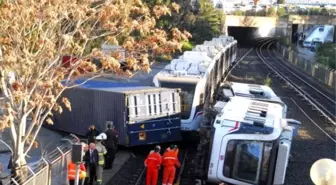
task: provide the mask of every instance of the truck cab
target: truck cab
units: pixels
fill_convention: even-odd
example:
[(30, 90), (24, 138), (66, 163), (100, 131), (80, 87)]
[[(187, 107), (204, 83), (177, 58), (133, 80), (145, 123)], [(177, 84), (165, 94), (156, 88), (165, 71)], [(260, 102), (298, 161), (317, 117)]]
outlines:
[(301, 122), (294, 120), (285, 118), (285, 107), (278, 103), (267, 102), (236, 96), (231, 98), (228, 102), (217, 102), (215, 106), (215, 110), (217, 114), (213, 122), (213, 126), (211, 134), (210, 153), (207, 168), (207, 181), (213, 183), (225, 182), (230, 184), (249, 185), (257, 184), (262, 185), (284, 184), (285, 180), (286, 170), (290, 153), (292, 138), (296, 136)]

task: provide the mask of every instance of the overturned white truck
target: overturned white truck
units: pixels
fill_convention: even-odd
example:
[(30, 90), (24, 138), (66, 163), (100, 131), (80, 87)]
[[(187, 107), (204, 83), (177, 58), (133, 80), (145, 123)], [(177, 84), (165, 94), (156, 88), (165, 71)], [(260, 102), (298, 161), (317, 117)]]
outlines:
[[(238, 87), (242, 88), (241, 93), (233, 93), (231, 97), (222, 101), (218, 101), (213, 107), (211, 111), (206, 111), (202, 132), (201, 140), (195, 161), (194, 174), (199, 184), (224, 182), (237, 185), (277, 185), (284, 184), (285, 180), (286, 170), (291, 147), (292, 139), (297, 133), (301, 122), (291, 119), (286, 119), (287, 107), (274, 93), (272, 96), (260, 96), (264, 93), (262, 86), (251, 84), (236, 84), (233, 88), (237, 91)], [(251, 87), (252, 90), (242, 91), (244, 86)], [(231, 88), (233, 84), (223, 89), (223, 93)], [(252, 96), (259, 90), (258, 96)], [(270, 89), (265, 88), (263, 89), (273, 91)]]

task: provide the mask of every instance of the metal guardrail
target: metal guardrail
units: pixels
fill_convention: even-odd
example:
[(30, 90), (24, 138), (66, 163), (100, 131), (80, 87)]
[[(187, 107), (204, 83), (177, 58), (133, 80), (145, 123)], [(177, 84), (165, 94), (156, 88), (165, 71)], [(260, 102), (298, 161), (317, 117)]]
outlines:
[[(245, 9), (240, 10), (240, 9), (228, 11), (225, 12), (226, 15), (245, 16), (253, 16), (272, 17), (283, 17), (292, 15), (311, 16), (335, 16), (336, 12), (335, 10), (326, 9), (322, 8), (313, 8), (302, 10), (291, 10), (285, 9), (281, 7), (278, 8), (278, 9), (274, 7), (269, 7), (274, 9), (273, 10), (272, 12), (270, 9), (263, 8), (265, 9), (260, 9), (256, 10), (252, 9), (243, 10)], [(280, 13), (279, 8), (282, 9)]]
[(71, 138), (67, 138), (61, 139), (67, 143), (59, 146), (48, 154), (44, 156), (42, 156), (40, 160), (29, 165), (23, 167), (23, 173), (19, 176), (10, 179), (10, 182), (4, 185), (13, 185), (11, 184), (20, 185), (68, 185), (67, 176), (67, 169), (68, 163), (71, 159), (72, 144), (76, 143), (80, 143), (80, 139), (71, 133)]

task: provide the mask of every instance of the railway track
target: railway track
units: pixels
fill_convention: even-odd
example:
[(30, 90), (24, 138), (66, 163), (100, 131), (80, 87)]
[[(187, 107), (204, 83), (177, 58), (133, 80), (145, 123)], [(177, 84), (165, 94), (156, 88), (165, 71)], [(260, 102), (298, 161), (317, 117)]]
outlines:
[[(287, 117), (299, 120), (302, 124), (299, 134), (292, 143), (291, 156), (287, 169), (285, 185), (313, 185), (310, 179), (310, 169), (313, 163), (318, 160), (324, 158), (334, 159), (336, 154), (335, 149), (336, 142), (335, 138), (335, 126), (329, 122), (316, 111), (311, 108), (310, 103), (292, 88), (289, 88), (290, 84), (285, 81), (266, 64), (266, 62), (273, 63), (277, 62), (272, 56), (271, 46), (268, 48), (270, 53), (267, 52), (267, 47), (270, 42), (265, 41), (261, 43), (252, 51), (246, 57), (232, 72), (228, 78), (228, 81), (247, 83), (265, 84), (264, 83), (265, 78), (270, 77), (272, 81), (271, 87), (280, 98), (287, 104), (288, 108)], [(294, 81), (291, 83), (298, 83), (298, 81)], [(264, 58), (260, 58), (261, 54)]]
[[(145, 185), (146, 179), (146, 169), (144, 165), (144, 161), (149, 151), (149, 149), (146, 153), (142, 152), (137, 152), (133, 154), (130, 158), (124, 165), (109, 181), (106, 185)], [(188, 171), (193, 153), (191, 149), (182, 146), (179, 150), (179, 160), (181, 164), (181, 168), (178, 168), (175, 176), (175, 180), (174, 184), (187, 185), (194, 185), (192, 179), (189, 178)], [(158, 184), (162, 184), (163, 174), (163, 168), (162, 165), (159, 173)], [(164, 147), (162, 147), (162, 150), (167, 149)], [(162, 153), (165, 151), (161, 151), (161, 155)]]
[(145, 156), (141, 155), (132, 155), (130, 158), (116, 174), (108, 181), (107, 185), (135, 185), (138, 181), (139, 177), (142, 176), (144, 165)]
[(335, 94), (331, 93), (320, 86), (316, 81), (312, 80), (306, 75), (301, 73), (296, 69), (288, 64), (286, 64), (273, 53), (272, 53), (270, 49), (277, 41), (271, 39), (263, 43), (257, 50), (257, 54), (262, 61), (279, 77), (283, 80), (293, 89), (306, 101), (316, 110), (324, 117), (330, 122), (336, 125), (336, 119), (335, 115), (336, 107)]
[[(297, 75), (296, 71), (280, 66), (284, 64), (272, 55), (270, 48), (275, 42), (267, 38), (256, 42), (258, 47), (254, 48), (248, 48), (240, 49), (237, 58), (239, 58), (228, 74), (224, 79), (226, 80), (235, 76), (240, 77), (240, 81), (235, 79), (230, 81), (238, 81), (248, 83), (262, 83), (266, 76), (270, 75), (269, 70), (270, 68), (283, 82), (271, 75), (275, 86), (271, 88), (282, 98), (289, 108), (288, 114), (290, 117), (297, 118), (304, 124), (303, 132), (307, 133), (306, 139), (302, 136), (294, 142), (292, 146), (293, 150), (292, 154), (293, 158), (290, 163), (287, 175), (287, 184), (294, 185), (307, 185), (311, 184), (309, 177), (309, 170), (312, 163), (321, 158), (333, 158), (335, 155), (334, 148), (336, 141), (334, 137), (332, 136), (335, 128), (325, 122), (317, 113), (307, 106), (307, 102), (311, 105), (331, 122), (333, 121), (331, 115), (323, 109), (323, 107), (328, 110), (333, 109), (327, 102), (323, 103), (323, 95), (313, 91), (314, 89), (302, 81), (304, 77)], [(108, 185), (144, 185), (146, 173), (144, 162), (146, 155), (142, 154), (135, 154), (119, 171), (109, 182)], [(192, 162), (196, 154), (196, 147), (180, 147), (179, 157), (182, 167), (177, 171), (175, 184), (184, 185), (195, 185), (195, 180), (190, 178), (190, 171), (193, 166)], [(160, 172), (158, 184), (162, 184), (162, 168)], [(250, 67), (252, 62), (260, 62), (256, 67)], [(293, 89), (284, 88), (283, 81), (287, 84)], [(316, 89), (323, 93), (323, 90), (319, 90), (316, 86), (312, 86)], [(319, 151), (310, 155), (313, 150)], [(303, 180), (298, 181), (298, 176)], [(245, 78), (250, 75), (252, 78)], [(240, 74), (235, 73), (240, 70)], [(258, 71), (256, 73), (249, 71)], [(329, 98), (331, 96), (324, 94)], [(294, 93), (293, 88), (297, 94)], [(320, 105), (316, 104), (317, 101)], [(149, 150), (145, 153), (148, 154)], [(296, 96), (298, 94), (301, 96)]]
[[(186, 161), (188, 153), (189, 153), (188, 149), (180, 149), (179, 152), (179, 160), (181, 164), (181, 168), (178, 168), (176, 172), (174, 184), (179, 184), (181, 180), (183, 180), (181, 175), (185, 169), (186, 165)], [(138, 181), (135, 185), (145, 185), (146, 179), (146, 170), (147, 169), (143, 168), (143, 172), (141, 176), (139, 176)], [(158, 184), (162, 184), (163, 176), (163, 168), (162, 165), (159, 174)]]

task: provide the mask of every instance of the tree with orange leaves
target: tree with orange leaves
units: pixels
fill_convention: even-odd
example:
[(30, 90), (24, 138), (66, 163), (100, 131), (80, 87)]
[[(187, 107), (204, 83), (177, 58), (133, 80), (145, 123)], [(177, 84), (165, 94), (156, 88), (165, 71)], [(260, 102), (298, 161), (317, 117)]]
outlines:
[[(61, 102), (71, 110), (71, 104), (68, 99), (62, 97), (61, 101), (57, 101), (64, 90), (75, 87), (74, 80), (79, 77), (85, 75), (88, 81), (105, 73), (111, 73), (117, 75), (125, 75), (131, 77), (133, 72), (137, 70), (150, 71), (150, 63), (148, 59), (148, 51), (155, 55), (170, 54), (182, 48), (182, 41), (188, 40), (190, 35), (187, 31), (182, 32), (175, 28), (171, 29), (171, 34), (156, 27), (156, 22), (162, 15), (168, 15), (173, 11), (178, 11), (179, 7), (173, 3), (169, 5), (158, 5), (153, 8), (149, 8), (140, 0), (103, 0), (99, 1), (87, 0), (4, 0), (0, 5), (0, 49), (1, 53), (0, 70), (0, 86), (2, 91), (3, 113), (0, 118), (0, 130), (9, 129), (11, 134), (14, 145), (13, 165), (17, 170), (26, 164), (25, 157), (33, 145), (38, 145), (35, 141), (43, 123), (53, 124), (52, 120), (47, 118), (54, 111), (62, 112), (61, 105), (57, 102)], [(99, 49), (102, 44), (112, 44), (122, 46), (126, 51), (126, 68), (122, 68), (120, 61), (121, 54), (117, 52), (106, 55)], [(66, 54), (76, 58), (76, 61), (65, 68), (61, 60)], [(102, 67), (98, 68), (91, 60), (99, 59)], [(31, 123), (27, 125), (27, 118), (31, 118)], [(66, 81), (65, 85), (61, 83), (62, 79)]]

